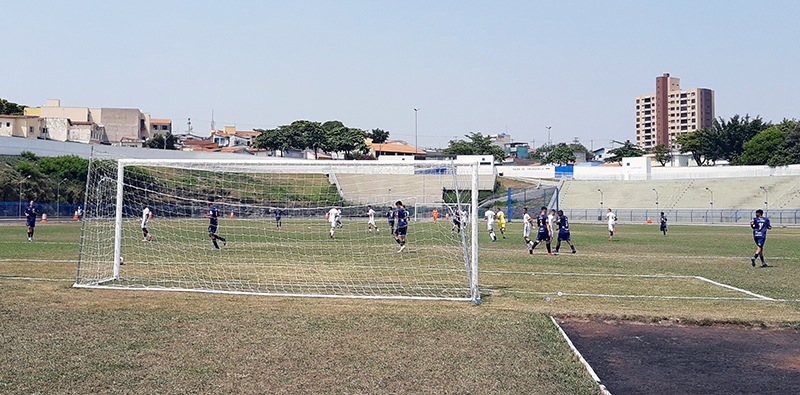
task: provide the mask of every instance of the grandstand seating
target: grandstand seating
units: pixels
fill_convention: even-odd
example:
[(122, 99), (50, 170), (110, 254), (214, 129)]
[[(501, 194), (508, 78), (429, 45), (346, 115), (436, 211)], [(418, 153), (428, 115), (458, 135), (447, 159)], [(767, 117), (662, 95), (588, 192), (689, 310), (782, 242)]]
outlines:
[[(337, 174), (336, 181), (343, 197), (346, 201), (363, 204), (382, 202), (394, 200), (403, 200), (408, 206), (417, 203), (442, 203), (442, 188), (443, 184), (447, 189), (453, 189), (453, 175), (399, 175), (395, 174), (391, 175)], [(496, 179), (493, 174), (479, 176), (479, 190), (492, 190)], [(469, 188), (468, 184), (459, 186)], [(420, 191), (424, 191), (421, 195)]]
[[(665, 180), (643, 181), (565, 181), (560, 192), (559, 201), (561, 207), (578, 208), (599, 208), (601, 195), (598, 189), (603, 191), (603, 208), (657, 208), (666, 210), (673, 209), (693, 209), (702, 208), (725, 209), (764, 208), (765, 194), (761, 187), (765, 187), (768, 193), (770, 209), (787, 208), (800, 208), (800, 178), (791, 176), (781, 177)], [(713, 190), (713, 208), (710, 203), (712, 194), (706, 188)], [(656, 207), (656, 194), (653, 189), (658, 191), (659, 199)]]

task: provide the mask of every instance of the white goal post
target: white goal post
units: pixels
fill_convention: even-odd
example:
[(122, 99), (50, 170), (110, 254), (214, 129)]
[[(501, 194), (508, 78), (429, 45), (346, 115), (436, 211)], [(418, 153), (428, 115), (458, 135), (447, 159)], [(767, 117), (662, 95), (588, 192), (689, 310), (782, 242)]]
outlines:
[[(158, 290), (290, 296), (467, 300), (479, 302), (478, 273), (478, 163), (450, 161), (398, 162), (364, 161), (296, 161), (276, 159), (242, 160), (208, 160), (92, 159), (89, 167), (77, 277), (74, 287), (137, 290)], [(397, 201), (401, 201), (408, 216), (407, 225), (395, 236), (389, 224)], [(443, 221), (414, 221), (422, 208), (438, 207)], [(329, 219), (332, 208), (340, 209), (335, 219)], [(143, 218), (145, 207), (153, 215)]]

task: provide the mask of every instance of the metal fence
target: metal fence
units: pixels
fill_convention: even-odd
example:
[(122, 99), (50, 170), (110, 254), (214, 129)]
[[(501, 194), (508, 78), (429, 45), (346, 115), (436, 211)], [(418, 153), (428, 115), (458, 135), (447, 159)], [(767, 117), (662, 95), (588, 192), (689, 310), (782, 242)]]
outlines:
[[(74, 213), (81, 204), (62, 203), (58, 204), (54, 203), (36, 203), (35, 205), (36, 209), (40, 214), (45, 213), (49, 216), (53, 217), (64, 216), (73, 216)], [(0, 202), (0, 217), (24, 217), (24, 213), (29, 204), (26, 200), (20, 206), (20, 202)]]
[[(675, 209), (671, 210), (663, 210), (670, 224), (748, 224), (755, 216), (755, 210), (743, 210), (721, 209), (717, 210), (705, 209)], [(646, 223), (650, 221), (657, 224), (660, 220), (660, 210), (652, 209), (615, 209), (615, 213), (618, 221), (640, 223)], [(573, 222), (604, 222), (607, 209), (593, 208), (595, 209), (563, 209), (566, 216)], [(772, 225), (800, 225), (800, 209), (787, 209), (779, 210), (767, 210), (764, 215), (769, 218)]]

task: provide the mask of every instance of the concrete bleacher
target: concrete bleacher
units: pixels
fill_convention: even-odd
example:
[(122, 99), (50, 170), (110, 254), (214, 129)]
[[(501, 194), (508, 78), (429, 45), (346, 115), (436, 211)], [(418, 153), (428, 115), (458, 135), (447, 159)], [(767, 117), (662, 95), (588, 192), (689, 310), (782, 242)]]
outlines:
[[(800, 208), (800, 177), (788, 176), (784, 177), (738, 178), (664, 180), (634, 181), (565, 181), (560, 192), (559, 203), (561, 207), (578, 208), (596, 208), (601, 206), (601, 194), (598, 189), (603, 191), (603, 208), (657, 208), (666, 210), (673, 209), (736, 209), (765, 207), (765, 192), (759, 187), (764, 187), (768, 192), (768, 205), (770, 209), (787, 208)], [(711, 194), (706, 188), (713, 190), (713, 207), (711, 203)], [(653, 189), (658, 192), (658, 205), (656, 205), (656, 193)]]
[[(443, 189), (452, 190), (455, 184), (453, 175), (419, 174), (408, 175), (396, 174), (387, 175), (383, 174), (338, 174), (334, 178), (345, 201), (361, 204), (388, 202), (401, 199), (407, 205), (413, 205), (417, 203), (443, 203)], [(495, 182), (495, 177), (492, 173), (485, 175), (479, 175), (479, 190), (492, 190)], [(469, 190), (471, 186), (469, 177), (459, 176), (459, 189)]]

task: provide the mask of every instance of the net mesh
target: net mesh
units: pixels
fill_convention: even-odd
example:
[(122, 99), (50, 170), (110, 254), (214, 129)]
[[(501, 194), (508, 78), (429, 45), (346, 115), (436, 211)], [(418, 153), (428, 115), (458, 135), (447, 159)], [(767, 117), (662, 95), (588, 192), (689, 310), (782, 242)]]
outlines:
[[(465, 226), (470, 212), (468, 201), (472, 179), (471, 168), (450, 163), (402, 165), (390, 164), (291, 163), (256, 161), (216, 163), (197, 161), (123, 161), (121, 220), (117, 239), (117, 161), (93, 160), (90, 167), (79, 265), (76, 286), (316, 296), (444, 298), (449, 299), (470, 299), (470, 228)], [(397, 211), (394, 202), (402, 200), (410, 217), (404, 251), (398, 254), (401, 245), (395, 240), (387, 213)], [(210, 237), (210, 202), (218, 214), (215, 233), (218, 250)], [(326, 214), (336, 206), (342, 211), (339, 222), (326, 220)], [(143, 232), (143, 210), (146, 205), (152, 214)], [(431, 213), (434, 207), (440, 215), (435, 223)], [(414, 207), (425, 207), (418, 216)], [(115, 268), (115, 256), (123, 263)], [(375, 213), (371, 222), (369, 205)]]

